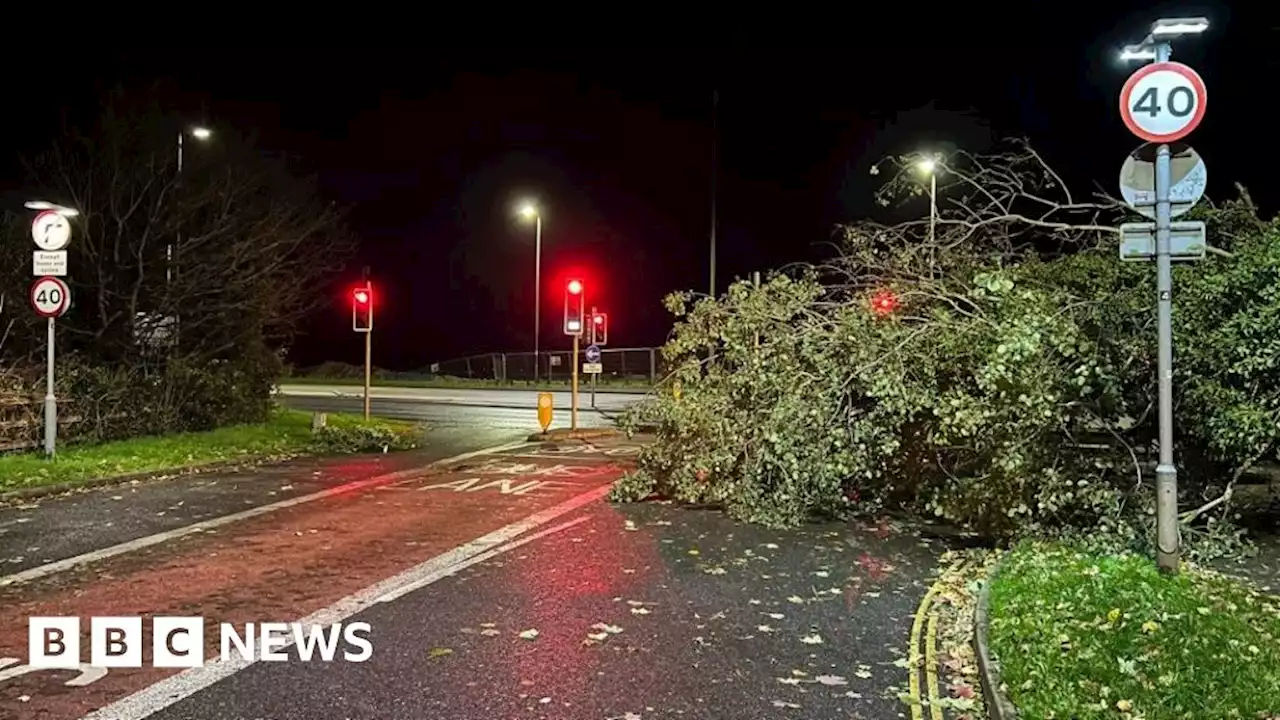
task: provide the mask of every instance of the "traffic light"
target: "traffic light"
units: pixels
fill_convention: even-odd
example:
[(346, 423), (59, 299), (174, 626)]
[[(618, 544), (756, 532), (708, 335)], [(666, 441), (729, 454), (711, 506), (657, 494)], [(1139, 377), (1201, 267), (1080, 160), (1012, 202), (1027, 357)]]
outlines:
[(898, 307), (898, 298), (891, 290), (883, 290), (876, 293), (871, 300), (871, 309), (877, 314), (883, 316), (891, 314)]
[(585, 307), (585, 297), (584, 286), (581, 280), (571, 279), (566, 283), (564, 299), (564, 334), (569, 335), (581, 335), (584, 329)]
[(599, 345), (607, 345), (608, 321), (607, 313), (597, 312), (592, 316), (592, 344)]
[(352, 289), (351, 295), (352, 303), (352, 327), (355, 332), (371, 332), (373, 325), (373, 297), (371, 284)]

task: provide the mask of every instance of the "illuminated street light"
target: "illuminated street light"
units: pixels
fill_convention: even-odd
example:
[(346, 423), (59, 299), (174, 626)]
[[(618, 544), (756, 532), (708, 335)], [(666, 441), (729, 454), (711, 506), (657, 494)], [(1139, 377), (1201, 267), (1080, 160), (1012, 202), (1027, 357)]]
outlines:
[(51, 210), (64, 217), (75, 217), (80, 214), (77, 209), (63, 206), (45, 201), (37, 200), (35, 201), (29, 201), (23, 204), (27, 209), (44, 211), (45, 210)]
[(209, 128), (201, 126), (198, 126), (191, 128), (191, 135), (198, 140), (207, 140), (212, 136), (212, 132)]
[(917, 169), (930, 176), (930, 211), (929, 240), (931, 244), (935, 237), (937, 214), (937, 205), (936, 201), (937, 189), (937, 179), (938, 161), (933, 157), (926, 157), (917, 162)]
[(1131, 61), (1143, 61), (1156, 59), (1156, 52), (1154, 48), (1144, 45), (1130, 45), (1123, 48), (1119, 58), (1122, 62)]
[(1181, 18), (1159, 19), (1152, 25), (1151, 36), (1158, 38), (1171, 38), (1191, 34), (1199, 34), (1205, 32), (1209, 26), (1209, 19), (1201, 17), (1194, 18)]
[(535, 236), (535, 345), (534, 360), (535, 366), (534, 380), (537, 381), (540, 371), (540, 305), (541, 293), (540, 270), (542, 222), (541, 214), (533, 201), (526, 201), (520, 207), (518, 212), (526, 221), (532, 220), (536, 223)]

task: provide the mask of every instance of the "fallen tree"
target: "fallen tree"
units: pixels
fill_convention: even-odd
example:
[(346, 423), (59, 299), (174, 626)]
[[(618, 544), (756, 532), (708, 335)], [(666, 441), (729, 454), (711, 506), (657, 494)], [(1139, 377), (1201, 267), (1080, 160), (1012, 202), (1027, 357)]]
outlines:
[[(760, 286), (738, 282), (720, 299), (677, 293), (666, 300), (678, 323), (664, 353), (682, 392), (661, 394), (629, 415), (629, 422), (657, 427), (657, 438), (614, 495), (632, 501), (657, 493), (688, 502), (720, 504), (740, 518), (772, 525), (796, 524), (817, 513), (905, 511), (932, 516), (998, 537), (1081, 531), (1139, 546), (1148, 539), (1153, 480), (1140, 459), (1155, 437), (1154, 273), (1149, 265), (1120, 263), (1116, 248), (1119, 207), (1108, 198), (1077, 199), (1031, 148), (1018, 143), (1003, 155), (951, 157), (940, 176), (938, 219), (885, 224), (867, 221), (844, 227), (838, 255), (828, 264), (776, 273)], [(1179, 455), (1190, 471), (1184, 476), (1185, 506), (1199, 506), (1259, 459), (1275, 455), (1280, 413), (1280, 297), (1275, 290), (1280, 236), (1244, 199), (1201, 212), (1211, 225), (1211, 243), (1231, 252), (1176, 271)], [(910, 157), (892, 160), (879, 198), (888, 209), (916, 200), (923, 185)], [(1201, 510), (1222, 519), (1227, 500)]]

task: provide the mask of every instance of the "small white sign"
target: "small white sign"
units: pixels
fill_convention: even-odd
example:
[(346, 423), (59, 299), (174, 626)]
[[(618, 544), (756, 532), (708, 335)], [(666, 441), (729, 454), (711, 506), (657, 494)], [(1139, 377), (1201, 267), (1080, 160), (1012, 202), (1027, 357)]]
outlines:
[[(1207, 241), (1205, 222), (1200, 221), (1181, 221), (1171, 223), (1170, 240), (1170, 255), (1172, 261), (1191, 261), (1203, 259), (1206, 255)], [(1154, 259), (1156, 255), (1155, 223), (1125, 223), (1120, 226), (1121, 232), (1120, 255), (1122, 261), (1142, 261)]]
[(69, 243), (71, 238), (71, 228), (67, 218), (52, 210), (46, 210), (38, 214), (33, 221), (31, 231), (33, 240), (37, 247), (46, 251), (55, 251), (64, 249)]
[(68, 254), (67, 251), (33, 251), (33, 276), (37, 277), (44, 276), (50, 276), (63, 277), (67, 275), (68, 261)]
[(584, 363), (583, 368), (583, 373), (588, 374), (598, 374), (602, 373), (602, 363)]

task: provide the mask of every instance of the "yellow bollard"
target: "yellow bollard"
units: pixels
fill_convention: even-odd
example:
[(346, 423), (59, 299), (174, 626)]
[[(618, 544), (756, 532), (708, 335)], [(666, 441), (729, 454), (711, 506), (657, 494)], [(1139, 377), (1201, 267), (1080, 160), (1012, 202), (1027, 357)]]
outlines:
[(540, 393), (538, 397), (538, 420), (542, 428), (543, 433), (547, 432), (552, 422), (553, 416), (553, 393)]

